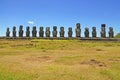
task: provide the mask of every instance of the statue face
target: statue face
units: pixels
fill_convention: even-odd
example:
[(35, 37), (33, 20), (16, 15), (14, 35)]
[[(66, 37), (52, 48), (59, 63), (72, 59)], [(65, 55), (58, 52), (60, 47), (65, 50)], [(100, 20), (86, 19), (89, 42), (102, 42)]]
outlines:
[(63, 31), (64, 31), (64, 27), (61, 27), (60, 30)]
[(102, 27), (105, 27), (107, 25), (105, 24), (101, 24)]
[(33, 30), (36, 30), (36, 27), (33, 27)]
[(9, 31), (9, 28), (7, 28), (7, 31)]
[(22, 30), (23, 26), (21, 25), (19, 29)]
[(80, 23), (77, 23), (76, 26), (78, 30), (80, 27)]
[(63, 31), (64, 31), (64, 28), (60, 29)]
[(69, 31), (72, 31), (72, 28), (69, 28)]
[(51, 29), (48, 27), (47, 26), (46, 31), (49, 31)]
[(86, 28), (85, 27), (85, 31), (88, 31), (90, 29)]
[(13, 27), (13, 30), (16, 30), (16, 27)]
[(91, 28), (94, 30), (92, 31), (96, 31), (96, 27)]
[(56, 31), (57, 29), (56, 25), (55, 27), (54, 25), (53, 30)]
[(108, 29), (111, 31), (113, 31), (113, 28), (111, 27)]
[(105, 27), (102, 27), (102, 31), (105, 31)]
[(26, 27), (26, 30), (29, 31), (29, 27)]
[(40, 27), (41, 32), (43, 29), (43, 27)]

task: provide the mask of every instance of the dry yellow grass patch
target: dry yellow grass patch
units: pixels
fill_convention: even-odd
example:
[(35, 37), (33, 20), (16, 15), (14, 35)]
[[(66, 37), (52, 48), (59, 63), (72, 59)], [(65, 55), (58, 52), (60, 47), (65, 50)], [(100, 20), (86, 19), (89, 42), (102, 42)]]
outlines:
[(119, 80), (120, 78), (120, 43), (118, 42), (98, 42), (88, 41), (82, 42), (84, 41), (70, 40), (9, 40), (0, 40), (0, 80)]

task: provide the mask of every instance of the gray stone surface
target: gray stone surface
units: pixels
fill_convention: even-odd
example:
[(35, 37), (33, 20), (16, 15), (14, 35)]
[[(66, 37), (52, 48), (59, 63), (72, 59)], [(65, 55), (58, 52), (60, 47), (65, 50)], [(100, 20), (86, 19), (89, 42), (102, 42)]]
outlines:
[(50, 27), (46, 27), (46, 33), (45, 31), (46, 37), (50, 37)]
[(81, 34), (80, 23), (78, 23), (77, 22), (75, 31), (76, 33), (76, 37), (81, 37)]
[(24, 26), (20, 25), (19, 30), (19, 37), (23, 37), (23, 27)]
[(85, 34), (85, 38), (89, 38), (89, 28), (86, 27), (85, 29), (84, 36)]
[(44, 34), (43, 27), (40, 27), (39, 36), (40, 37), (44, 37)]
[(106, 36), (106, 29), (105, 31), (106, 24), (101, 24), (101, 30), (100, 35), (101, 33), (101, 38), (105, 38)]
[(109, 33), (108, 31), (109, 37), (109, 38), (113, 38), (114, 36), (114, 32), (112, 27), (109, 27)]
[(13, 29), (13, 33), (12, 31), (13, 37), (16, 37), (16, 27), (14, 25)]
[(57, 37), (57, 26), (53, 26), (53, 32), (52, 30), (53, 37)]
[(7, 28), (6, 33), (6, 37), (10, 37), (10, 33), (9, 28)]
[(92, 27), (92, 37), (95, 38), (97, 34), (96, 29), (96, 27)]
[(37, 37), (37, 33), (36, 26), (33, 26), (32, 35), (32, 37)]
[(68, 29), (68, 37), (72, 37), (73, 31), (72, 33), (72, 28), (70, 26)]
[[(100, 35), (102, 37), (98, 37), (102, 39), (108, 38), (111, 39), (115, 36), (114, 35), (113, 27), (109, 27), (109, 32), (107, 32), (109, 36), (110, 37), (106, 37), (106, 24), (101, 24), (101, 28)], [(39, 39), (44, 38), (48, 38), (48, 39), (52, 38), (52, 37), (49, 37), (51, 36), (50, 27), (46, 27), (46, 31), (44, 31), (44, 27), (41, 26), (39, 29), (39, 34), (38, 32), (39, 36), (38, 38), (41, 38)], [(97, 38), (97, 34), (96, 27), (92, 27), (92, 37), (89, 37), (89, 28), (85, 28), (84, 35), (85, 39), (89, 39), (94, 38), (92, 39), (96, 38), (97, 40), (98, 36)], [(28, 25), (26, 28), (26, 37), (28, 37), (30, 38), (30, 34), (32, 31), (32, 37), (31, 38), (37, 38), (37, 33), (36, 26), (33, 26), (33, 28), (31, 32), (30, 33), (30, 28)], [(81, 37), (81, 31), (80, 26), (81, 28), (80, 23), (78, 23), (76, 24), (75, 33), (76, 33), (74, 38), (79, 38), (77, 39), (82, 38), (84, 37)], [(11, 33), (12, 33), (12, 37), (10, 37), (10, 32), (8, 27), (6, 30), (6, 37), (7, 37), (11, 38), (16, 39), (15, 36), (16, 38), (16, 31), (17, 33), (16, 28), (17, 27), (13, 26), (13, 29)], [(20, 39), (25, 38), (24, 36), (23, 38), (23, 32), (24, 34), (23, 27), (24, 26), (20, 25), (19, 28), (18, 34), (19, 32), (18, 37), (19, 38), (20, 36)], [(53, 36), (53, 39), (59, 38), (57, 36), (58, 33), (57, 30), (57, 26), (53, 26), (52, 36)], [(65, 36), (64, 38), (65, 34), (64, 27), (60, 27), (59, 36), (60, 34), (60, 39), (61, 39), (65, 38)], [(68, 37), (67, 36), (66, 38), (70, 39), (72, 38), (69, 38), (70, 37), (74, 36), (73, 35), (72, 27), (69, 27), (68, 30)], [(46, 37), (44, 37), (45, 34)]]
[(64, 37), (65, 31), (64, 32), (64, 27), (60, 27), (60, 31), (59, 34), (60, 32), (60, 37)]
[(30, 27), (28, 25), (26, 28), (26, 37), (30, 37)]

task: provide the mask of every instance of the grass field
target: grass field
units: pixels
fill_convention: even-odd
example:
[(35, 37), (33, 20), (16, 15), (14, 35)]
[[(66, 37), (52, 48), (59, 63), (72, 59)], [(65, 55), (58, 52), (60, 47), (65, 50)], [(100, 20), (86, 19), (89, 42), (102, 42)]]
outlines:
[(88, 41), (68, 40), (43, 40), (35, 39), (33, 40), (0, 40), (0, 80), (120, 80), (120, 42), (98, 42)]

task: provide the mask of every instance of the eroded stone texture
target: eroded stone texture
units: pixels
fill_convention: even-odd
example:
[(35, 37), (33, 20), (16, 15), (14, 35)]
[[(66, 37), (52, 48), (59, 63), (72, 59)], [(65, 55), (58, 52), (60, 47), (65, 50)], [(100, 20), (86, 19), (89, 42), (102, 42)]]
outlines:
[(34, 26), (32, 32), (32, 37), (36, 37), (37, 33), (36, 26)]
[(19, 30), (19, 37), (23, 37), (23, 27), (24, 26), (20, 25)]
[(10, 33), (9, 28), (7, 28), (6, 33), (6, 37), (10, 37)]
[(106, 37), (106, 33), (105, 29), (106, 25), (105, 24), (101, 24), (101, 30), (100, 35), (101, 33), (101, 38), (105, 38)]
[(109, 32), (108, 32), (109, 34), (109, 38), (113, 38), (114, 36), (114, 32), (112, 27), (109, 27)]
[(45, 34), (46, 32), (46, 37), (50, 37), (50, 27), (46, 27), (46, 31)]
[(44, 34), (43, 27), (40, 27), (39, 36), (40, 37), (44, 37)]
[(76, 26), (76, 30), (75, 28), (76, 33), (76, 37), (81, 37), (81, 34), (80, 23), (77, 23)]
[(68, 29), (68, 37), (72, 37), (73, 31), (72, 33), (72, 28), (70, 26)]
[(64, 37), (65, 31), (64, 32), (64, 27), (60, 27), (60, 31), (59, 34), (60, 32), (60, 37)]
[(53, 37), (57, 37), (57, 26), (53, 26), (53, 33), (52, 31)]
[(85, 29), (84, 36), (85, 34), (85, 38), (89, 38), (89, 28), (86, 27)]
[(13, 33), (12, 31), (13, 37), (16, 37), (16, 27), (14, 25), (13, 29)]
[(96, 27), (92, 27), (92, 37), (95, 38), (97, 34), (96, 29)]
[(26, 37), (30, 37), (30, 27), (28, 25), (26, 28)]

